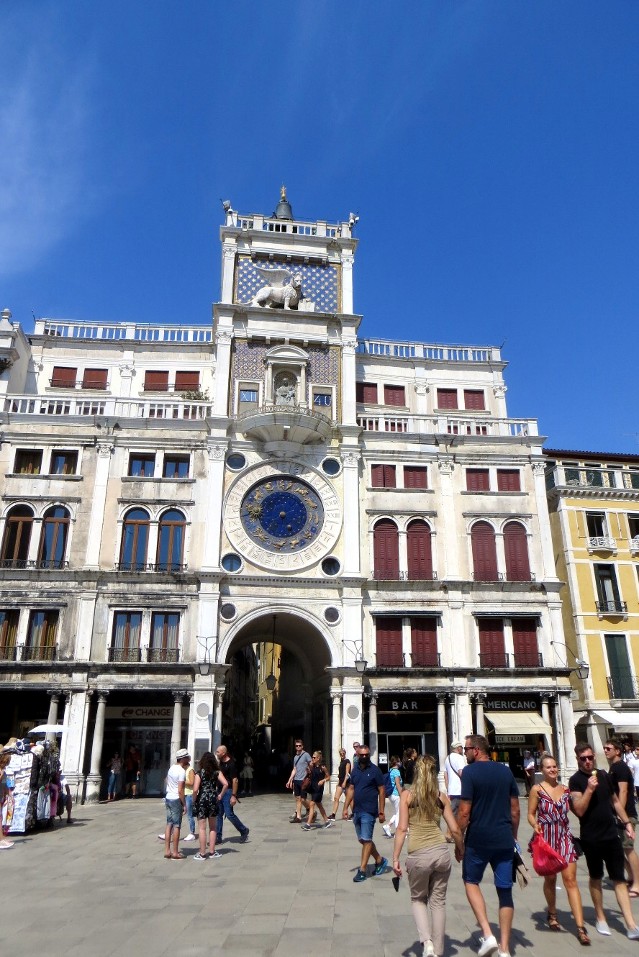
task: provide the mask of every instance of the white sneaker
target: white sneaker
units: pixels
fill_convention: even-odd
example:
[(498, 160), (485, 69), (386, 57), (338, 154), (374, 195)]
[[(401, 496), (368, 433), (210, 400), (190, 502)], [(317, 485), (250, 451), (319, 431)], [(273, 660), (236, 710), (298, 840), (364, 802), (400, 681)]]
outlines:
[(428, 940), (424, 947), (424, 957), (435, 957), (435, 953), (433, 944), (432, 940)]
[(505, 952), (498, 950), (498, 957), (510, 957), (510, 956), (509, 952)]
[(209, 855), (210, 860), (211, 859), (217, 859), (222, 857), (222, 855), (217, 851), (214, 852)]
[(607, 922), (603, 921), (597, 921), (595, 926), (597, 931), (600, 935), (607, 936), (611, 936), (611, 932)]
[(486, 938), (480, 938), (481, 943), (478, 952), (478, 957), (486, 957), (498, 950), (498, 944), (494, 935), (491, 935)]
[(183, 839), (187, 842), (192, 841), (196, 839), (194, 834), (190, 833)]
[(157, 837), (160, 840), (164, 841), (165, 839), (165, 834), (158, 834)]
[(387, 838), (391, 838), (392, 834), (390, 828), (388, 824), (383, 824), (382, 827), (384, 833)]
[(627, 930), (627, 938), (631, 940), (639, 940), (639, 927), (636, 926)]

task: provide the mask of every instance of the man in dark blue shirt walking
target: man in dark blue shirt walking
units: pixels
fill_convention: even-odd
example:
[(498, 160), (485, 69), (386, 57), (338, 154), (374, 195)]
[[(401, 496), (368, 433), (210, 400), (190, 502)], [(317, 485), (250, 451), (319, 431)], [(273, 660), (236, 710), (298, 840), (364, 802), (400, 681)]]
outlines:
[(352, 768), (348, 791), (348, 795), (353, 801), (353, 821), (358, 839), (361, 845), (361, 861), (353, 882), (363, 882), (367, 876), (366, 870), (369, 859), (372, 855), (375, 862), (374, 875), (382, 874), (388, 863), (387, 859), (380, 855), (373, 841), (373, 831), (376, 819), (383, 824), (385, 820), (385, 791), (384, 778), (378, 767), (371, 763), (369, 746), (361, 745), (358, 750), (357, 761)]

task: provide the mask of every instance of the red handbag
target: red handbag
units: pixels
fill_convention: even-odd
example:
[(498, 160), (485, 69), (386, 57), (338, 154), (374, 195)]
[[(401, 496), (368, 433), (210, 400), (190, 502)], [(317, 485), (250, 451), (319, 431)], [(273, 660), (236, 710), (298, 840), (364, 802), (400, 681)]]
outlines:
[(557, 874), (568, 866), (568, 862), (564, 860), (561, 856), (540, 834), (536, 833), (531, 840), (529, 846), (529, 850), (532, 855), (532, 862), (533, 868), (538, 875), (543, 876), (551, 876)]

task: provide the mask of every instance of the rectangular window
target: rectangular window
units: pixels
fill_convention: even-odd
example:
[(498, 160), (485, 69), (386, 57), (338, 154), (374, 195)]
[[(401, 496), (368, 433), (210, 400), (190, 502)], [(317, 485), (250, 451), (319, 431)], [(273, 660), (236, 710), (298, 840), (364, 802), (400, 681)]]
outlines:
[(174, 612), (156, 612), (152, 614), (151, 631), (151, 640), (148, 657), (149, 662), (178, 662), (179, 633), (180, 615)]
[(437, 388), (437, 408), (442, 409), (458, 409), (458, 398), (456, 389), (442, 388)]
[(384, 385), (384, 404), (392, 406), (405, 406), (405, 390), (404, 386), (390, 385)]
[(65, 475), (77, 474), (78, 455), (78, 451), (71, 451), (53, 450), (51, 454), (50, 470), (50, 474)]
[(396, 466), (387, 464), (375, 464), (371, 466), (371, 483), (373, 488), (396, 488)]
[(466, 485), (467, 491), (490, 491), (489, 476), (489, 469), (469, 468), (466, 471)]
[(401, 667), (405, 664), (402, 649), (402, 618), (376, 618), (376, 662), (378, 667)]
[(109, 652), (109, 660), (115, 662), (137, 662), (141, 661), (140, 650), (140, 641), (142, 618), (142, 612), (136, 611), (134, 612), (115, 612), (113, 622), (112, 642)]
[(188, 455), (175, 455), (166, 453), (164, 457), (163, 466), (163, 477), (168, 478), (188, 478), (189, 474), (189, 470), (190, 460)]
[(537, 618), (513, 618), (512, 623), (513, 644), (515, 667), (539, 667), (541, 663), (538, 649), (537, 630)]
[(620, 599), (620, 595), (618, 587), (615, 567), (611, 564), (595, 564), (594, 569), (598, 600), (598, 610), (600, 613), (619, 614), (624, 612), (624, 606)]
[(60, 388), (75, 388), (77, 376), (77, 368), (73, 367), (54, 366), (50, 386)]
[(82, 389), (106, 390), (107, 388), (108, 369), (88, 368), (84, 372), (82, 382)]
[(425, 489), (428, 487), (427, 480), (427, 467), (423, 466), (404, 465), (404, 487), (407, 489)]
[(17, 647), (16, 643), (19, 618), (19, 612), (16, 608), (9, 610), (0, 610), (0, 660), (16, 660)]
[(478, 622), (480, 653), (480, 668), (500, 668), (507, 667), (507, 657), (505, 650), (503, 620), (499, 618), (480, 618)]
[(169, 375), (168, 371), (145, 371), (144, 387), (144, 391), (168, 391), (168, 387)]
[(629, 535), (631, 539), (639, 538), (639, 512), (633, 513), (627, 515), (628, 524), (629, 530)]
[(594, 537), (601, 538), (607, 536), (606, 514), (602, 512), (587, 512), (586, 515), (587, 531), (589, 537)]
[(356, 382), (356, 401), (359, 403), (374, 404), (378, 404), (378, 387), (376, 383), (362, 382)]
[(184, 391), (186, 392), (199, 391), (200, 387), (200, 371), (177, 371), (175, 377), (175, 391), (180, 392)]
[(23, 654), (24, 660), (54, 660), (56, 655), (56, 637), (59, 614), (58, 610), (47, 609), (30, 612), (26, 644)]
[(497, 469), (497, 487), (499, 492), (517, 492), (521, 491), (520, 473), (518, 469)]
[(139, 477), (153, 477), (155, 466), (155, 455), (150, 453), (139, 453), (135, 452), (130, 454), (128, 475)]
[(631, 700), (636, 698), (635, 683), (628, 654), (626, 636), (621, 634), (605, 634), (604, 639), (608, 663), (609, 673), (608, 684), (610, 698)]
[(474, 390), (464, 389), (464, 408), (467, 410), (485, 410), (485, 399), (483, 390)]
[(627, 480), (625, 483), (626, 487), (629, 487), (635, 489), (639, 489), (639, 471), (630, 469), (627, 475)]
[(40, 474), (42, 467), (42, 450), (36, 449), (30, 450), (20, 449), (16, 451), (14, 466), (14, 473), (21, 474)]
[(411, 654), (413, 667), (438, 667), (437, 637), (437, 618), (423, 617), (425, 618), (411, 618)]
[(332, 404), (332, 398), (331, 393), (327, 393), (315, 392), (313, 398), (313, 404), (318, 407), (330, 407)]

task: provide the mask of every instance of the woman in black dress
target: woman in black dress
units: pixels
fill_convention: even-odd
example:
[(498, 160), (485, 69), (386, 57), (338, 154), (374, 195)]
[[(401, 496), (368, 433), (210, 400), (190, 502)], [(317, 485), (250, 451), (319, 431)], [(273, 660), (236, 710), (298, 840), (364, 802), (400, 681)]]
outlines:
[(302, 830), (309, 831), (313, 823), (316, 807), (323, 818), (325, 828), (331, 827), (334, 823), (327, 816), (322, 803), (324, 784), (330, 780), (330, 774), (323, 762), (322, 751), (315, 751), (312, 756), (312, 761), (307, 772), (310, 778), (310, 783), (307, 790), (308, 812), (307, 820), (302, 826)]
[(346, 751), (340, 748), (339, 752), (340, 762), (338, 770), (338, 779), (333, 804), (332, 812), (328, 819), (335, 820), (336, 815), (341, 797), (347, 788), (351, 770), (351, 762), (346, 756)]
[(210, 752), (205, 752), (202, 756), (199, 763), (199, 770), (195, 776), (193, 788), (193, 811), (198, 820), (199, 842), (199, 852), (194, 855), (194, 859), (199, 861), (206, 860), (206, 824), (208, 819), (209, 829), (209, 856), (213, 858), (221, 857), (220, 853), (216, 851), (218, 801), (228, 789), (228, 781), (219, 769), (217, 758)]

